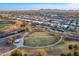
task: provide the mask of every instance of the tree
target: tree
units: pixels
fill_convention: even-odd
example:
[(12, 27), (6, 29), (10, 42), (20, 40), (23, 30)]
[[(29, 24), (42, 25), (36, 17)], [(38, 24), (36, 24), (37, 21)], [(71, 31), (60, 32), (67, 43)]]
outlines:
[(13, 42), (13, 38), (8, 38), (7, 43), (9, 45), (11, 45)]
[(70, 45), (68, 46), (69, 50), (73, 49), (73, 45)]
[(45, 49), (37, 49), (37, 55), (39, 56), (43, 56), (47, 55), (47, 53)]
[(79, 56), (79, 53), (75, 51), (73, 54), (75, 56)]
[(67, 53), (67, 56), (72, 56), (72, 54), (71, 53)]
[(66, 54), (62, 53), (61, 52), (61, 56), (66, 56)]
[(22, 56), (22, 51), (19, 49), (16, 50), (11, 53), (11, 56)]
[(74, 46), (75, 51), (76, 50), (78, 49), (78, 45), (76, 43)]

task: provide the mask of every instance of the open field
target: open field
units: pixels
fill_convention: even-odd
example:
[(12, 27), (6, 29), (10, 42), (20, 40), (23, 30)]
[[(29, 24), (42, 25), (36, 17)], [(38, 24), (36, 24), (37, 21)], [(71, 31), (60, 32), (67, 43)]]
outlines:
[(30, 46), (34, 47), (39, 46), (45, 46), (50, 45), (56, 42), (57, 40), (55, 36), (53, 35), (51, 35), (45, 32), (36, 32), (32, 33), (27, 37), (23, 40), (25, 40), (24, 43), (25, 46)]

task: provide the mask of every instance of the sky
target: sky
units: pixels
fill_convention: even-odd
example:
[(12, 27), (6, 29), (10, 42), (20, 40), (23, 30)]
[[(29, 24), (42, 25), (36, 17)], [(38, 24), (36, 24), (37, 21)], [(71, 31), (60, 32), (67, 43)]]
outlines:
[(33, 10), (46, 9), (55, 9), (68, 10), (79, 10), (79, 4), (69, 3), (0, 3), (0, 10), (3, 10), (1, 11), (6, 10)]

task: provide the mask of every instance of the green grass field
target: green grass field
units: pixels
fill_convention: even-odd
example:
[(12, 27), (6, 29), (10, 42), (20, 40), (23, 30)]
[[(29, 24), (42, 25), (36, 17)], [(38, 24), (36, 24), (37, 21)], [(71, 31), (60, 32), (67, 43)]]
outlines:
[(39, 46), (45, 46), (50, 45), (56, 42), (57, 40), (55, 36), (51, 35), (47, 34), (49, 33), (41, 32), (35, 32), (31, 34), (30, 33), (29, 37), (26, 37), (24, 41), (24, 45), (26, 46), (30, 46), (34, 47)]

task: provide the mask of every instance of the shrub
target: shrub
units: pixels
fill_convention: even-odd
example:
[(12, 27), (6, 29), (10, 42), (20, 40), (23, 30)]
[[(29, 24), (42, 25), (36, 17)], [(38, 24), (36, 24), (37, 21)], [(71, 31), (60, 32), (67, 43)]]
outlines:
[(75, 56), (79, 56), (79, 53), (75, 51), (73, 54)]
[(69, 50), (73, 49), (73, 45), (69, 45), (68, 48)]
[(67, 53), (67, 56), (72, 56), (72, 54), (71, 53)]
[(22, 56), (22, 51), (19, 49), (16, 50), (11, 53), (11, 56)]
[(13, 38), (8, 38), (7, 43), (9, 45), (11, 45), (13, 42)]
[(76, 50), (78, 49), (78, 45), (76, 43), (74, 46), (75, 51)]
[(61, 52), (61, 56), (66, 56), (66, 54), (62, 53)]
[(43, 56), (47, 55), (47, 53), (45, 49), (37, 49), (37, 55), (39, 56)]

